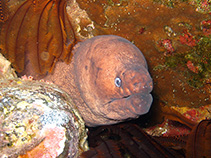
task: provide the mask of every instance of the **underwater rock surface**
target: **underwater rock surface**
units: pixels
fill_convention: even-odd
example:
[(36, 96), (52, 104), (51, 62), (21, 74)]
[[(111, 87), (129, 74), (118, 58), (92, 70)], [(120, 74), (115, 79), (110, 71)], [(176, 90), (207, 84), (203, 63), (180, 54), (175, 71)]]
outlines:
[(43, 157), (72, 157), (70, 158), (77, 157), (82, 152), (88, 150), (86, 139), (87, 136), (85, 126), (83, 121), (68, 95), (64, 91), (60, 90), (57, 86), (43, 82), (37, 81), (17, 79), (0, 80), (0, 153), (0, 157)]

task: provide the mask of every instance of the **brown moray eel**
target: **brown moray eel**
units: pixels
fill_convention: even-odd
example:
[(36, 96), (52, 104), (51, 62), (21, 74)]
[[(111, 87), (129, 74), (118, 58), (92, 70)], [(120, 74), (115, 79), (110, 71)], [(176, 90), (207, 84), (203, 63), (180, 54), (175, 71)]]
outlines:
[(53, 73), (44, 78), (46, 80), (51, 81), (58, 85), (63, 89), (68, 92), (73, 99), (86, 123), (87, 126), (93, 126), (111, 124), (117, 123), (129, 118), (136, 118), (140, 115), (147, 113), (149, 111), (152, 101), (152, 97), (150, 93), (152, 90), (152, 80), (148, 71), (146, 61), (142, 53), (137, 47), (127, 40), (118, 36), (110, 35), (104, 35), (92, 38), (78, 44), (74, 50), (72, 62), (68, 65), (63, 62), (58, 62)]

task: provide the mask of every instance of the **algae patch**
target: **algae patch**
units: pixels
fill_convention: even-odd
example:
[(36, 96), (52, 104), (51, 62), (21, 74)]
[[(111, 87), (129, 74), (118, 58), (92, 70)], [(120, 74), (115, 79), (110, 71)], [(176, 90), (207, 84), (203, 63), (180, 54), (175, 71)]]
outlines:
[(192, 47), (192, 49), (184, 53), (176, 53), (171, 56), (166, 57), (165, 61), (165, 65), (170, 68), (174, 68), (179, 67), (179, 71), (183, 72), (186, 78), (189, 85), (195, 88), (199, 88), (203, 86), (211, 77), (211, 52), (210, 54), (211, 46), (211, 38), (209, 37), (201, 37), (196, 46)]

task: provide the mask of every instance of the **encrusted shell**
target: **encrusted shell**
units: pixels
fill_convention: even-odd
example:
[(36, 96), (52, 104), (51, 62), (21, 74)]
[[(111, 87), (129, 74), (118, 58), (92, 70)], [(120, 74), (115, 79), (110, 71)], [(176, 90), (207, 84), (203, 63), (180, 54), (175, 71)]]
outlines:
[(57, 86), (43, 82), (30, 80), (14, 79), (8, 79), (6, 80), (0, 80), (0, 157), (28, 157), (66, 157), (75, 158), (82, 152), (88, 150), (86, 130), (85, 125), (76, 108), (67, 93), (59, 89)]

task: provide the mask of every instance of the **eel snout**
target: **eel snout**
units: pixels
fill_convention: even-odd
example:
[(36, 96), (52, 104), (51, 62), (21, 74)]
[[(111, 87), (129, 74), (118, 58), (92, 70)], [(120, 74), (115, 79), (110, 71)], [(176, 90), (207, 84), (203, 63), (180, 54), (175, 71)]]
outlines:
[(123, 79), (122, 78), (123, 82), (122, 85), (121, 94), (125, 96), (130, 95), (134, 93), (149, 93), (151, 92), (153, 87), (152, 82), (152, 80), (147, 70), (147, 69), (142, 66), (141, 65), (138, 69), (137, 67), (134, 69), (130, 69), (125, 72), (121, 75)]

